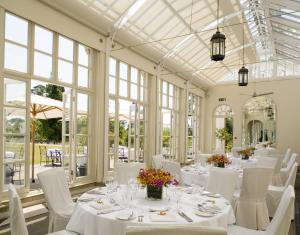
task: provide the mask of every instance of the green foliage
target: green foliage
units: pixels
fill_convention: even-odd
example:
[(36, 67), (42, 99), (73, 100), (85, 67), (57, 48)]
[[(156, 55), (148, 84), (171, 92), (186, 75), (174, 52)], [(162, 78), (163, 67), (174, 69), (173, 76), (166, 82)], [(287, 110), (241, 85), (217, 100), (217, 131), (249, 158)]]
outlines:
[(127, 121), (121, 120), (119, 122), (119, 145), (124, 146), (128, 146), (128, 125)]
[(169, 144), (171, 136), (170, 128), (163, 128), (163, 147), (170, 147), (170, 142)]
[(233, 142), (233, 125), (232, 118), (226, 118), (225, 121), (225, 127), (223, 128), (218, 128), (215, 132), (215, 134), (216, 138), (220, 140), (225, 142), (225, 150), (226, 152), (230, 152), (232, 148)]
[(8, 133), (12, 133), (16, 134), (21, 132), (21, 130), (25, 128), (25, 123), (24, 119), (18, 118), (11, 118), (13, 119), (6, 120), (6, 132)]
[[(51, 119), (41, 120), (36, 120), (36, 131), (35, 133), (36, 137), (36, 141), (42, 142), (53, 143), (57, 143), (61, 142), (61, 138), (62, 128), (61, 118), (55, 118)], [(30, 91), (34, 94), (62, 101), (64, 89), (65, 88), (50, 84), (45, 85), (47, 86), (41, 85), (37, 85)]]

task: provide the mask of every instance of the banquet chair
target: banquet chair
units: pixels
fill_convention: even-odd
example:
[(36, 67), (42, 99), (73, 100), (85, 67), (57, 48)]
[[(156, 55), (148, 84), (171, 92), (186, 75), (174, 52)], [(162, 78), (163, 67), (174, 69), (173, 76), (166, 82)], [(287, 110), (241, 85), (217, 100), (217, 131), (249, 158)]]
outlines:
[(218, 227), (195, 226), (183, 226), (175, 225), (173, 226), (131, 226), (127, 227), (126, 231), (126, 235), (227, 235), (227, 233), (225, 229)]
[(196, 154), (195, 157), (195, 163), (199, 163), (204, 164), (206, 163), (208, 158), (213, 155), (211, 154), (206, 154), (200, 153), (202, 154)]
[(289, 147), (286, 151), (286, 152), (283, 159), (282, 166), (283, 167), (287, 167), (287, 163), (289, 162), (292, 152), (292, 151)]
[(152, 156), (152, 166), (156, 169), (161, 169), (162, 167), (162, 162), (164, 159), (164, 158), (162, 154), (159, 154)]
[(72, 200), (67, 181), (65, 175), (64, 168), (60, 167), (59, 168), (55, 168), (38, 173), (37, 176), (41, 184), (46, 200), (49, 210), (49, 224), (48, 233), (53, 232), (61, 230), (65, 228), (73, 212), (74, 208), (74, 204)]
[(297, 173), (297, 168), (298, 164), (296, 163), (295, 162), (291, 170), (288, 178), (284, 186), (274, 186), (270, 185), (267, 192), (267, 196), (266, 199), (268, 208), (269, 216), (272, 217), (273, 217), (280, 202), (280, 200), (286, 188), (290, 185), (293, 187), (295, 186), (296, 175)]
[(232, 225), (228, 226), (228, 235), (288, 235), (289, 233), (290, 226), (293, 213), (293, 209), (295, 197), (295, 193), (293, 188), (292, 186), (288, 186), (285, 190), (281, 199), (279, 205), (273, 218), (271, 222), (268, 226), (265, 231), (260, 231), (248, 229), (240, 226)]
[(236, 221), (237, 225), (251, 229), (258, 230), (265, 230), (269, 223), (269, 219), (268, 210), (267, 206), (266, 199), (267, 190), (272, 178), (272, 169), (268, 168), (244, 168), (243, 173), (243, 178), (240, 196), (237, 200), (235, 207)]
[(280, 171), (282, 182), (285, 183), (288, 177), (292, 167), (296, 161), (296, 160), (298, 156), (298, 154), (297, 153), (293, 153), (291, 156), (289, 161), (288, 162), (286, 167), (281, 169)]
[(257, 164), (258, 167), (266, 168), (270, 168), (273, 170), (273, 174), (274, 173), (276, 165), (278, 161), (278, 159), (276, 158), (271, 157), (267, 156), (260, 156), (256, 158), (258, 159)]
[(281, 186), (283, 185), (281, 177), (281, 173), (280, 172), (282, 165), (283, 155), (281, 154), (273, 154), (275, 155), (270, 155), (267, 157), (273, 158), (277, 160), (275, 165), (272, 179), (272, 185), (277, 186)]
[(163, 160), (162, 163), (162, 168), (167, 171), (170, 172), (171, 176), (179, 182), (179, 184), (182, 184), (181, 169), (181, 167), (180, 163), (173, 161), (167, 160)]
[[(11, 235), (28, 235), (28, 232), (22, 208), (22, 206), (20, 198), (16, 191), (15, 187), (11, 184), (10, 183), (8, 187), (9, 195), (9, 207), (10, 225)], [(75, 235), (76, 233), (71, 232), (64, 230), (49, 234), (50, 235)]]
[(127, 184), (130, 179), (136, 179), (136, 178), (138, 175), (141, 168), (145, 168), (145, 163), (134, 162), (128, 163), (124, 163), (116, 163), (115, 167), (116, 171), (116, 179), (119, 185), (120, 184)]
[(238, 172), (234, 171), (234, 170), (222, 168), (214, 167), (210, 170), (209, 178), (208, 176), (208, 181), (206, 190), (212, 193), (218, 193), (222, 195), (231, 203), (232, 203), (234, 191), (238, 180)]

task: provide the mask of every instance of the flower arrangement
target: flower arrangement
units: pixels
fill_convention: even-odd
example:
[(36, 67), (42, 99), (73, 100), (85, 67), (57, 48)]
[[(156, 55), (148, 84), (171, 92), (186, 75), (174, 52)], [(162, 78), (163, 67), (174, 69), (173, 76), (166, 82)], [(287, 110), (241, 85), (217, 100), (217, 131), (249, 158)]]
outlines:
[(269, 147), (274, 144), (273, 143), (272, 141), (268, 141), (269, 142), (266, 142), (262, 145), (266, 148)]
[(240, 155), (242, 155), (242, 159), (249, 159), (249, 156), (253, 155), (254, 153), (255, 148), (254, 147), (251, 147), (238, 151), (239, 156)]
[(159, 187), (166, 186), (172, 183), (172, 178), (171, 174), (167, 171), (160, 169), (148, 168), (150, 169), (140, 169), (139, 174), (137, 178), (138, 181), (142, 186), (146, 186), (151, 185), (149, 186)]
[(139, 184), (147, 187), (147, 194), (148, 198), (156, 199), (160, 199), (162, 198), (162, 194), (163, 186), (167, 186), (170, 184), (178, 185), (178, 181), (176, 179), (172, 180), (172, 176), (171, 176), (170, 172), (159, 169), (150, 168), (148, 169), (140, 169), (139, 174), (137, 178)]
[(214, 155), (208, 158), (207, 161), (208, 163), (212, 163), (219, 167), (225, 167), (225, 165), (230, 163), (229, 159), (224, 155), (222, 154), (217, 154), (215, 155)]

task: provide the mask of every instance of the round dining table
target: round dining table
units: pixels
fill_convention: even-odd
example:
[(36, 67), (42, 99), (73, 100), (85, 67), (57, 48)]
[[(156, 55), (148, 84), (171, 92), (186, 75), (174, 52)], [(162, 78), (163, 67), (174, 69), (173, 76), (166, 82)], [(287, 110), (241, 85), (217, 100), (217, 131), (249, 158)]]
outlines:
[(163, 197), (161, 200), (154, 200), (146, 198), (146, 189), (137, 188), (133, 189), (130, 185), (119, 187), (114, 190), (109, 190), (107, 187), (94, 189), (82, 195), (78, 200), (71, 218), (66, 229), (84, 235), (109, 235), (126, 235), (126, 226), (151, 226), (164, 225), (168, 226), (172, 225), (205, 226), (210, 226), (227, 228), (227, 225), (235, 223), (235, 217), (232, 207), (228, 201), (220, 195), (209, 194), (191, 187), (179, 187), (173, 186), (169, 188), (164, 188)]
[[(193, 185), (198, 185), (203, 187), (206, 188), (209, 176), (210, 169), (215, 166), (210, 165), (202, 166), (200, 165), (202, 164), (197, 164), (193, 165), (190, 165), (182, 167), (181, 172), (181, 176), (183, 184), (192, 186)], [(239, 158), (232, 158), (231, 160), (231, 164), (227, 165), (226, 168), (231, 169), (238, 172), (239, 176), (236, 183), (236, 190), (240, 190), (242, 183), (243, 172), (243, 168), (248, 167), (256, 167), (258, 162), (259, 161), (255, 158), (251, 157), (250, 159), (246, 160), (242, 160)]]

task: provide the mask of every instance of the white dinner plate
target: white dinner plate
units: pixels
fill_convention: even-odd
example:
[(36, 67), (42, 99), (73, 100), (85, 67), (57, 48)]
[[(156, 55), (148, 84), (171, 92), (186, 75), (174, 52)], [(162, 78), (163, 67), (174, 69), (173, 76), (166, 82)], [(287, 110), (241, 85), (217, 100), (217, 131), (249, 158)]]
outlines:
[(195, 210), (195, 214), (202, 217), (212, 217), (216, 214), (210, 212), (206, 212), (197, 210)]
[(217, 193), (215, 194), (208, 194), (207, 196), (215, 198), (219, 198), (223, 196), (222, 195)]
[(116, 217), (117, 219), (127, 221), (135, 219), (136, 217), (134, 213), (131, 212), (133, 211), (123, 211), (119, 213), (116, 215)]
[(202, 195), (209, 195), (212, 194), (208, 191), (204, 191), (203, 190)]

